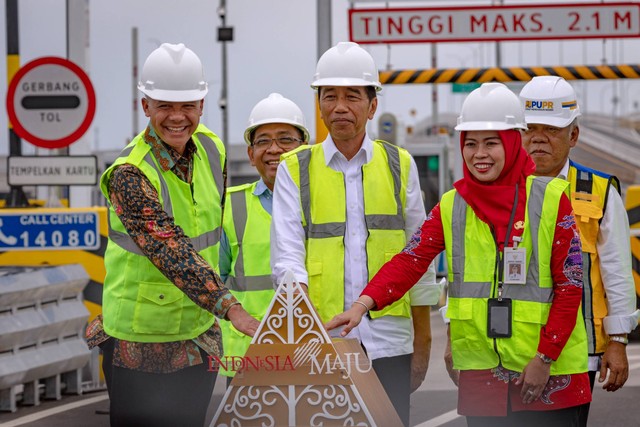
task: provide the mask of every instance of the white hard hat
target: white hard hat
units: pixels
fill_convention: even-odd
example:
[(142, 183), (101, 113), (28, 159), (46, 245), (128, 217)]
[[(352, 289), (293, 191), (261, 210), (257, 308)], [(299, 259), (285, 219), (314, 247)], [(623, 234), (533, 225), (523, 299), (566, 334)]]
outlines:
[(208, 85), (204, 78), (203, 66), (198, 56), (183, 44), (174, 44), (164, 43), (148, 56), (141, 71), (141, 79), (138, 83), (138, 89), (144, 94), (153, 99), (171, 102), (186, 102), (200, 100), (204, 98), (208, 91)]
[(458, 123), (455, 129), (459, 131), (484, 130), (526, 129), (523, 109), (517, 96), (508, 87), (501, 83), (492, 82), (490, 83), (484, 83), (478, 88), (474, 90), (468, 95), (463, 104), (461, 113), (458, 119)]
[(309, 133), (305, 124), (305, 119), (301, 109), (292, 101), (284, 97), (278, 93), (271, 93), (268, 97), (263, 99), (257, 103), (251, 111), (246, 129), (244, 133), (244, 139), (247, 144), (251, 145), (251, 133), (258, 127), (265, 124), (280, 123), (289, 124), (299, 129), (303, 134), (304, 143), (309, 141)]
[(523, 87), (520, 93), (520, 99), (525, 110), (525, 118), (527, 123), (532, 124), (545, 124), (560, 128), (568, 127), (575, 119), (581, 115), (577, 101), (577, 97), (574, 89), (564, 78), (556, 76), (536, 76)]
[(341, 42), (326, 51), (317, 62), (316, 71), (311, 87), (315, 89), (321, 86), (372, 86), (376, 88), (376, 91), (380, 91), (382, 87), (379, 81), (378, 71), (372, 56), (365, 50), (356, 43), (350, 42)]

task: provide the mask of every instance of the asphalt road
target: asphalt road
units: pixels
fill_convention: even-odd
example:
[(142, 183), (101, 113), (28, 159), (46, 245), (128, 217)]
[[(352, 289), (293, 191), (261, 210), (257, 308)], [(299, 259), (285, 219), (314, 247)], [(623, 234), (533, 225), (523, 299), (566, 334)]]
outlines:
[[(462, 427), (467, 425), (464, 417), (458, 416), (456, 411), (457, 397), (456, 388), (448, 377), (442, 358), (445, 340), (445, 329), (439, 316), (434, 312), (432, 320), (433, 343), (430, 367), (425, 382), (411, 397), (411, 425), (421, 427)], [(43, 401), (39, 407), (20, 407), (16, 413), (0, 413), (0, 427), (26, 426), (31, 427), (109, 427), (109, 416), (103, 413), (108, 409), (108, 399), (105, 392), (96, 392), (78, 396), (65, 396), (59, 401)], [(633, 342), (627, 347), (630, 366), (630, 378), (622, 389), (614, 393), (606, 393), (596, 384), (589, 422), (590, 427), (624, 427), (638, 426), (640, 417), (640, 342)], [(217, 382), (209, 412), (213, 417), (213, 412), (221, 400), (224, 389), (224, 379)]]

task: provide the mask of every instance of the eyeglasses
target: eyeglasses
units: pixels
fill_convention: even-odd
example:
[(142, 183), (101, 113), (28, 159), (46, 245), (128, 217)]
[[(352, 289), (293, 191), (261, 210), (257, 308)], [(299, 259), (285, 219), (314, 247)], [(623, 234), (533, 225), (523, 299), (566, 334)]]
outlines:
[(293, 148), (298, 145), (302, 140), (291, 137), (281, 137), (279, 138), (262, 138), (255, 140), (252, 144), (253, 147), (260, 150), (269, 148), (275, 140), (276, 145), (282, 149), (285, 150)]

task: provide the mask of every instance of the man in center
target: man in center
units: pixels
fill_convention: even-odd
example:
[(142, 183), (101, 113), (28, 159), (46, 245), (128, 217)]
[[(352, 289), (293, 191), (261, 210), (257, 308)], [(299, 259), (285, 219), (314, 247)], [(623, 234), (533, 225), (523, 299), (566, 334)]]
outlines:
[[(283, 155), (274, 189), (273, 218), (271, 232), (271, 264), (275, 281), (279, 284), (289, 269), (306, 289), (323, 322), (353, 305), (367, 283), (385, 262), (401, 250), (426, 217), (416, 165), (410, 154), (405, 150), (389, 143), (370, 139), (366, 130), (367, 121), (373, 119), (378, 103), (376, 94), (381, 88), (375, 63), (371, 55), (355, 43), (342, 42), (326, 51), (318, 61), (312, 87), (317, 93), (321, 117), (329, 132), (327, 139), (321, 144), (305, 146)], [(419, 387), (426, 375), (431, 344), (430, 305), (437, 303), (441, 288), (435, 285), (435, 271), (432, 265), (419, 284), (396, 303), (383, 311), (372, 311), (354, 332), (372, 361), (373, 368), (404, 424), (409, 425), (410, 393)]]

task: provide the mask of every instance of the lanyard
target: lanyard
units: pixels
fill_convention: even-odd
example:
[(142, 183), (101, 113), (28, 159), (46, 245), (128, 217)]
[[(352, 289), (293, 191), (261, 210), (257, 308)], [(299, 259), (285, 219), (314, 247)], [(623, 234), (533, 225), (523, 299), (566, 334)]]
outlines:
[[(497, 251), (498, 263), (498, 300), (501, 301), (502, 299), (503, 284), (504, 254), (504, 250), (507, 246), (509, 241), (517, 208), (518, 194), (518, 183), (516, 183), (515, 188), (515, 193), (514, 200), (510, 217), (506, 232), (506, 234), (502, 252)], [(514, 236), (514, 241), (516, 240)]]

